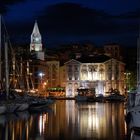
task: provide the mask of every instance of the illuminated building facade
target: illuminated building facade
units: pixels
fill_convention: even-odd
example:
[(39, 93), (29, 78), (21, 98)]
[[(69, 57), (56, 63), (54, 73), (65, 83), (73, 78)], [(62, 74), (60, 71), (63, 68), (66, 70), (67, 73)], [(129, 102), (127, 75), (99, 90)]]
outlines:
[(32, 78), (34, 87), (35, 89), (39, 89), (39, 91), (43, 90), (42, 91), (46, 89), (46, 83), (47, 85), (46, 80), (47, 82), (46, 77), (46, 72), (47, 74), (46, 66), (46, 62), (41, 60), (36, 59), (32, 59), (30, 62), (30, 70), (32, 74)]
[(47, 83), (48, 87), (52, 87), (50, 88), (54, 87), (58, 87), (60, 85), (59, 76), (59, 61), (55, 60), (53, 61), (46, 61), (46, 66), (47, 74), (46, 72)]
[(33, 80), (34, 86), (35, 89), (39, 89), (39, 91), (46, 91), (48, 87), (49, 88), (58, 87), (60, 82), (59, 81), (59, 61), (44, 61), (35, 59), (30, 62), (30, 70), (32, 73)]
[[(93, 46), (89, 46), (81, 47), (75, 46), (72, 51), (67, 49), (66, 54), (62, 52), (62, 56), (65, 57), (64, 65), (60, 66), (60, 62), (59, 58), (50, 59), (50, 58), (44, 57), (44, 52), (42, 46), (42, 41), (37, 22), (35, 22), (32, 34), (31, 35), (30, 52), (32, 57), (32, 61), (30, 63), (30, 70), (33, 77), (33, 82), (35, 86), (35, 88), (42, 89), (43, 86), (45, 88), (43, 89), (59, 87), (64, 87), (65, 89), (65, 95), (69, 97), (69, 96), (73, 97), (78, 94), (77, 93), (77, 89), (79, 88), (83, 88), (94, 89), (96, 94), (102, 94), (104, 95), (112, 89), (116, 89), (120, 91), (121, 95), (122, 94), (124, 93), (125, 83), (125, 78), (124, 74), (125, 70), (125, 64), (121, 61), (120, 54), (120, 49), (118, 45), (116, 44), (105, 45), (103, 51), (104, 49), (104, 53), (98, 53), (98, 52)], [(72, 56), (71, 52), (74, 52), (76, 55), (75, 59), (70, 59), (69, 56)], [(84, 53), (88, 54), (87, 56), (83, 56), (82, 53)], [(41, 75), (40, 77), (40, 73), (42, 73)]]
[(118, 89), (122, 95), (124, 92), (124, 72), (125, 64), (122, 62), (115, 59), (109, 57), (105, 55), (96, 55), (98, 56), (94, 56), (82, 57), (78, 59), (77, 60), (73, 59), (65, 63), (63, 67), (62, 65), (61, 72), (61, 78), (62, 76), (61, 83), (63, 85), (65, 85), (66, 89), (66, 96), (73, 96), (77, 95), (77, 88), (82, 88), (95, 89), (95, 93), (98, 94), (102, 94), (104, 95), (112, 89)]

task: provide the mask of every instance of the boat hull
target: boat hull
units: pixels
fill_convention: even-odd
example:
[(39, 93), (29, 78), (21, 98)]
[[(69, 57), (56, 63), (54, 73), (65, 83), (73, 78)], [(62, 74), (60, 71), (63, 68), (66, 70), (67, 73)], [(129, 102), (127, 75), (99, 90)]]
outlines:
[(6, 113), (11, 113), (15, 112), (18, 107), (19, 107), (19, 104), (6, 104)]
[(130, 109), (126, 111), (126, 122), (130, 130), (131, 129), (136, 128), (140, 128), (140, 106), (136, 106), (132, 108), (130, 108)]
[(113, 101), (124, 102), (125, 101), (125, 97), (122, 95), (118, 95), (112, 94), (114, 95), (110, 95), (106, 97), (105, 98), (106, 101)]
[(6, 106), (2, 105), (0, 107), (0, 114), (2, 114), (6, 113)]
[(16, 111), (24, 111), (28, 109), (29, 108), (29, 104), (27, 103), (22, 103), (20, 104), (19, 105), (19, 106)]
[(88, 101), (88, 97), (86, 96), (81, 96), (77, 95), (79, 96), (75, 96), (75, 100), (78, 101)]

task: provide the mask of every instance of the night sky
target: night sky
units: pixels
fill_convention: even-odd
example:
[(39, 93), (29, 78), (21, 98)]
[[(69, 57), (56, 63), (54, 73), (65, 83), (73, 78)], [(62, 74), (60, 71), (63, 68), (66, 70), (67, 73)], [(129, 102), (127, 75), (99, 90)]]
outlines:
[(61, 44), (76, 43), (81, 43), (88, 42), (93, 43), (98, 46), (102, 46), (108, 43), (117, 43), (122, 46), (129, 47), (136, 47), (140, 24), (140, 0), (2, 0), (0, 3), (0, 11), (4, 20), (12, 43), (25, 44), (30, 44), (30, 36), (32, 32), (35, 20), (37, 20), (41, 34), (42, 34), (43, 44), (46, 47), (56, 47)]

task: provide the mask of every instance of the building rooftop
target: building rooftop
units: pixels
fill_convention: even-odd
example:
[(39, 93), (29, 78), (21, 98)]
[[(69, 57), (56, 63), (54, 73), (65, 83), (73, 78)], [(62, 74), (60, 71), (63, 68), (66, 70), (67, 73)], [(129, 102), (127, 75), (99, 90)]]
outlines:
[(92, 56), (82, 56), (81, 58), (75, 59), (78, 61), (82, 63), (101, 63), (106, 61), (112, 58), (108, 57), (110, 56), (104, 55), (96, 55)]

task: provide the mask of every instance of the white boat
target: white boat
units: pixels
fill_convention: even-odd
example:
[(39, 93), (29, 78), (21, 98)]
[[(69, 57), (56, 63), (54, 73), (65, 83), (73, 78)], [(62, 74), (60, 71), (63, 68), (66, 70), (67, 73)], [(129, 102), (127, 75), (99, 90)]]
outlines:
[(95, 101), (98, 102), (105, 102), (105, 98), (103, 94), (97, 94), (95, 98)]
[(137, 90), (133, 91), (129, 93), (128, 94), (128, 98), (126, 106), (126, 121), (128, 133), (129, 137), (130, 135), (131, 140), (133, 140), (135, 135), (135, 134), (139, 134), (140, 136), (140, 35), (138, 39), (137, 54)]

